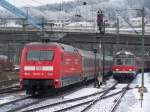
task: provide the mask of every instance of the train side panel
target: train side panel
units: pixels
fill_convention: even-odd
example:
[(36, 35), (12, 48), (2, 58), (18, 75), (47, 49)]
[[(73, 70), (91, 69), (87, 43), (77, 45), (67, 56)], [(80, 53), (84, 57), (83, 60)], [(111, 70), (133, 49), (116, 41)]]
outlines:
[(61, 71), (62, 69), (62, 74), (61, 78), (62, 86), (65, 86), (79, 82), (83, 81), (82, 80), (82, 73), (81, 69), (82, 69), (81, 61), (81, 57), (79, 53), (75, 52), (64, 52), (62, 58), (63, 59), (62, 62), (62, 67)]

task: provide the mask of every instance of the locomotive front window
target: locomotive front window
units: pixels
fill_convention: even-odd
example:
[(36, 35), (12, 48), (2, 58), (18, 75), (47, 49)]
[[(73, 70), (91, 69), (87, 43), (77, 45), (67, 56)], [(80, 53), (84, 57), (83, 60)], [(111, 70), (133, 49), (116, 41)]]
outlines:
[(52, 61), (53, 59), (54, 52), (52, 51), (40, 51), (40, 60), (44, 60), (42, 61), (47, 60)]
[(136, 62), (134, 62), (134, 58), (123, 58), (119, 59), (121, 58), (116, 58), (115, 61), (116, 65), (132, 65)]
[(133, 65), (134, 63), (134, 58), (126, 58), (125, 60), (125, 64), (128, 65)]
[(27, 54), (27, 60), (29, 60), (38, 61), (40, 56), (40, 52), (38, 51), (29, 51)]
[(123, 64), (123, 60), (119, 59), (117, 59), (116, 62), (117, 65), (122, 65)]
[(27, 60), (29, 61), (30, 60), (37, 61), (41, 60), (42, 61), (47, 61), (45, 60), (52, 61), (53, 60), (54, 52), (52, 51), (29, 51), (27, 54)]

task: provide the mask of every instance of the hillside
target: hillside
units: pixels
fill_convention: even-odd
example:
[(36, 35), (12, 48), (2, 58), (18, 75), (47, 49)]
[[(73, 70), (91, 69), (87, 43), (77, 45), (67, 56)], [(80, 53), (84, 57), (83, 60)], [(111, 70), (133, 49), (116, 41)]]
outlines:
[[(32, 7), (28, 8), (28, 11), (30, 15), (35, 16), (35, 17), (40, 19), (44, 17), (45, 18), (51, 20), (61, 19), (62, 20), (66, 19), (69, 20), (81, 20), (79, 21), (91, 20), (95, 21), (96, 19), (96, 13), (99, 8), (101, 8), (105, 14), (105, 18), (108, 20), (112, 21), (116, 20), (116, 9), (119, 10), (124, 10), (120, 12), (123, 17), (127, 19), (133, 17), (141, 16), (141, 12), (137, 11), (128, 11), (123, 9), (136, 8), (142, 8), (144, 5), (146, 12), (146, 16), (149, 17), (150, 17), (150, 0), (74, 0), (76, 1), (68, 2), (64, 2), (61, 4), (49, 4), (42, 6), (36, 7)], [(5, 18), (10, 17), (14, 17), (14, 15), (5, 10), (1, 10), (0, 13), (0, 17), (4, 17)], [(23, 8), (21, 9), (25, 12), (27, 12), (27, 8)]]

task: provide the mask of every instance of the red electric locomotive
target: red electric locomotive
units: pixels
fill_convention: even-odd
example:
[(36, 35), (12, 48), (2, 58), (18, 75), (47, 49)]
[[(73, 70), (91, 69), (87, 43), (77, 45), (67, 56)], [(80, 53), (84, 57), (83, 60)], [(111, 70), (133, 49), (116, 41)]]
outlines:
[[(51, 88), (60, 88), (73, 84), (86, 80), (92, 79), (94, 78), (95, 70), (94, 63), (95, 59), (94, 54), (93, 52), (89, 51), (80, 50), (76, 48), (71, 46), (58, 43), (30, 43), (26, 45), (25, 46), (22, 52), (21, 62), (20, 69), (20, 81), (21, 87), (27, 90), (27, 93), (32, 94), (39, 91), (40, 90)], [(97, 52), (96, 63), (97, 61), (96, 72), (97, 76), (102, 77), (101, 72), (102, 68), (99, 66), (101, 62), (101, 58), (99, 54)]]
[(133, 79), (136, 75), (138, 71), (141, 67), (141, 62), (140, 58), (136, 57), (133, 53), (126, 51), (122, 50), (118, 52), (114, 55), (114, 64), (112, 68), (113, 73), (113, 77), (118, 80), (131, 79)]

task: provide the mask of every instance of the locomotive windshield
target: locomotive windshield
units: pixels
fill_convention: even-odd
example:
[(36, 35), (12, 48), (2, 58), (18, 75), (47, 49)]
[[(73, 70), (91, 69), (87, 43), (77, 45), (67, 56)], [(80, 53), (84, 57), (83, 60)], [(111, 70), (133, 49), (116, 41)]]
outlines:
[(118, 65), (122, 65), (124, 63), (122, 61), (124, 60), (118, 59), (116, 61), (117, 66)]
[(115, 61), (116, 65), (133, 65), (134, 63), (134, 58), (116, 58)]
[(52, 61), (53, 60), (54, 52), (52, 51), (40, 51), (37, 50), (33, 51), (28, 51), (27, 54), (27, 60), (29, 61), (33, 60), (34, 61), (47, 61), (45, 60)]

